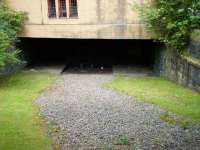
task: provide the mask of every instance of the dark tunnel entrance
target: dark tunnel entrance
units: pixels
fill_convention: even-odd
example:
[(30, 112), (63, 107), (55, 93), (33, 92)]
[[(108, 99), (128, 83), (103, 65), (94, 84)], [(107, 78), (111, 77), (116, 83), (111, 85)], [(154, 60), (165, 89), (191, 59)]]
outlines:
[(110, 70), (114, 66), (133, 66), (153, 68), (156, 45), (152, 40), (110, 40), (76, 39), (49, 39), (27, 38), (21, 38), (21, 43), (20, 41), (19, 46), (22, 50), (28, 63), (28, 66), (40, 65), (61, 64), (65, 64), (65, 71), (69, 69), (76, 68), (87, 68), (106, 69)]

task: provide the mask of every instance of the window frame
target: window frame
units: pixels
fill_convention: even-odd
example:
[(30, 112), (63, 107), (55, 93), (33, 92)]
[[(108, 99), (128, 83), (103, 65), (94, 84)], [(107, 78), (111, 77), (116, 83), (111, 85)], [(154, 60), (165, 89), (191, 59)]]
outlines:
[[(48, 5), (48, 12), (47, 15), (49, 19), (54, 19), (57, 18), (57, 10), (56, 10), (56, 0), (54, 0), (54, 5), (55, 5), (55, 8), (53, 8), (54, 9), (54, 15), (52, 17), (51, 14), (53, 13), (51, 12), (52, 10), (51, 9), (52, 9), (51, 2), (50, 2), (51, 0), (47, 0), (47, 5)], [(55, 16), (54, 16), (55, 15)]]
[(64, 13), (66, 14), (64, 16), (63, 14), (62, 10), (63, 11), (61, 7), (63, 7), (61, 5), (63, 4), (61, 4), (63, 0), (58, 0), (58, 18), (67, 18), (68, 12), (67, 11), (67, 7), (66, 0), (64, 0), (65, 6), (64, 4), (65, 9), (64, 7), (65, 11)]
[(78, 0), (75, 0), (76, 5), (76, 13), (75, 11), (76, 16), (74, 16), (74, 14), (73, 9), (75, 8), (71, 8), (75, 6), (72, 6), (72, 3), (71, 5), (72, 1), (75, 1), (73, 0), (67, 0), (69, 4), (68, 3), (69, 9), (69, 18), (77, 18), (78, 16)]
[(79, 17), (78, 8), (78, 0), (76, 0), (76, 11), (75, 15), (76, 13), (75, 17), (74, 15), (71, 15), (71, 11), (72, 9), (70, 5), (70, 0), (65, 0), (66, 14), (66, 16), (60, 16), (60, 11), (61, 13), (60, 6), (60, 1), (62, 0), (54, 0), (55, 2), (55, 15), (54, 17), (50, 17), (50, 8), (49, 1), (51, 0), (47, 0), (48, 11), (47, 15), (48, 13), (48, 18), (51, 19), (77, 19)]

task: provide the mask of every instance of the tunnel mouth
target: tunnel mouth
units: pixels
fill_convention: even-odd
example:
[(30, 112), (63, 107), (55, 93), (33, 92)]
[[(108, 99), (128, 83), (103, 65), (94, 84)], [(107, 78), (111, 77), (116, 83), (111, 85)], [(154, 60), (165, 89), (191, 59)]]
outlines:
[(152, 71), (154, 63), (156, 44), (151, 40), (116, 40), (94, 39), (52, 39), (30, 38), (21, 38), (18, 45), (28, 63), (27, 67), (42, 66), (58, 65), (60, 64), (64, 65), (62, 72), (69, 73), (112, 73), (114, 68), (127, 68), (134, 67), (138, 69), (146, 68)]

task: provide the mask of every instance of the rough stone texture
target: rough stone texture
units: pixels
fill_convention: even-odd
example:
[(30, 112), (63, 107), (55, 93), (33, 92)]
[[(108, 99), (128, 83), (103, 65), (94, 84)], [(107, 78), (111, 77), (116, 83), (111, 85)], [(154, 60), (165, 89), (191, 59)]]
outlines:
[[(99, 75), (97, 74), (90, 75), (86, 74), (83, 75), (79, 74), (64, 74), (62, 79), (57, 82), (53, 87), (38, 98), (37, 102), (41, 109), (42, 114), (49, 118), (49, 120), (55, 121), (59, 125), (60, 129), (58, 139), (61, 146), (62, 150), (97, 150), (105, 148), (111, 148), (115, 150), (150, 149), (185, 149), (198, 150), (200, 146), (200, 126), (198, 125), (191, 126), (186, 130), (174, 125), (171, 125), (160, 120), (160, 115), (166, 112), (154, 105), (139, 102), (132, 97), (118, 93), (103, 87), (103, 84), (108, 81), (113, 79), (114, 75), (110, 74)], [(119, 136), (126, 137), (129, 141), (130, 145), (116, 145), (116, 141), (121, 137)]]
[(1, 71), (0, 69), (0, 75), (6, 75), (11, 74), (15, 72), (20, 70), (26, 66), (26, 62), (25, 61), (21, 61), (23, 62), (11, 64), (7, 64)]
[[(157, 58), (156, 62), (155, 69), (159, 75), (163, 76), (169, 79), (177, 82), (180, 84), (196, 90), (199, 91), (200, 91), (200, 66), (190, 63), (176, 55), (172, 50), (164, 48), (162, 49), (161, 47), (161, 49), (159, 52), (159, 53), (156, 58)], [(195, 53), (194, 55), (196, 55)]]
[(194, 56), (195, 57), (200, 59), (200, 41), (199, 40), (191, 39), (190, 44), (188, 50), (188, 52)]

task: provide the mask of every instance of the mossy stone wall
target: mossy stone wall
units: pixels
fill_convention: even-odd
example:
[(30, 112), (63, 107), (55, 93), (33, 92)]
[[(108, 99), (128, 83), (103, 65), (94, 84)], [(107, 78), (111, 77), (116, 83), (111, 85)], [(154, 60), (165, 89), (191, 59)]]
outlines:
[(200, 30), (194, 30), (191, 35), (191, 38), (189, 46), (187, 50), (189, 54), (190, 53), (193, 57), (200, 59)]
[[(178, 55), (171, 49), (164, 47), (162, 47), (157, 54), (156, 61), (155, 69), (158, 75), (159, 75), (168, 79), (176, 82), (184, 86), (191, 88), (200, 92), (200, 65), (194, 64), (190, 62)], [(191, 53), (196, 50), (192, 47), (190, 44), (190, 51)], [(196, 53), (192, 53), (197, 57), (198, 56)], [(196, 45), (200, 44), (200, 41), (199, 43), (195, 43)]]

